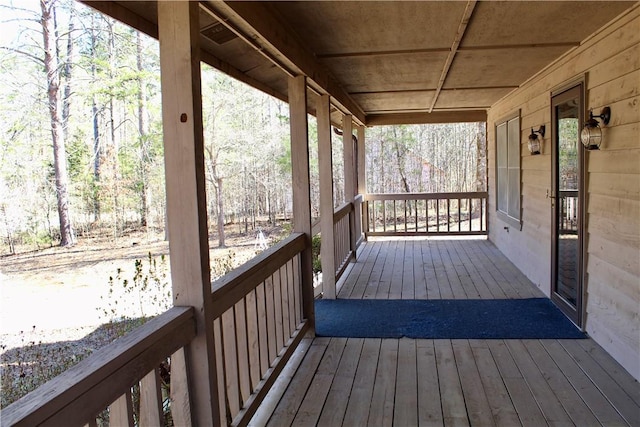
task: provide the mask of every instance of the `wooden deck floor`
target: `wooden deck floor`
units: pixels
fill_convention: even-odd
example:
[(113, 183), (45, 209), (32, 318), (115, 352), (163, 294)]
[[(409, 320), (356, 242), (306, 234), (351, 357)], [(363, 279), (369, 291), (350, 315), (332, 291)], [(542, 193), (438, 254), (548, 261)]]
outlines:
[[(640, 385), (593, 340), (470, 340), (315, 338), (304, 341), (279, 379), (278, 383), (252, 421), (252, 425), (287, 426), (545, 426), (640, 426)], [(542, 295), (491, 243), (481, 240), (460, 241), (452, 240), (386, 240), (366, 244), (345, 280), (338, 297), (349, 298), (522, 298)]]

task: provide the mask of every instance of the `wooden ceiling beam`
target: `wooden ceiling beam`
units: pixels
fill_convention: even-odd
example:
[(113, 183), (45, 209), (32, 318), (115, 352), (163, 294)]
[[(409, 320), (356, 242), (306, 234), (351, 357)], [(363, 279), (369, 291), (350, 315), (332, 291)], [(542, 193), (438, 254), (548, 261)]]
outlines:
[(451, 123), (474, 122), (486, 122), (488, 113), (484, 110), (467, 110), (465, 111), (456, 111), (418, 112), (392, 114), (368, 114), (366, 126), (397, 125), (408, 124), (430, 124)]
[(436, 104), (452, 64), (461, 42), (474, 10), (477, 0), (468, 0), (466, 7), (464, 12), (450, 51), (442, 71), (437, 88), (430, 107), (429, 112), (432, 112)]
[(157, 24), (147, 20), (121, 5), (113, 1), (101, 1), (79, 0), (84, 4), (102, 13), (126, 24), (156, 39), (158, 38), (158, 28)]
[(322, 90), (333, 98), (335, 104), (346, 114), (352, 114), (355, 120), (363, 125), (366, 121), (365, 113), (357, 103), (347, 94), (326, 69), (304, 45), (292, 31), (288, 30), (267, 5), (261, 2), (210, 1), (201, 3), (209, 13), (257, 50), (273, 63), (291, 75), (304, 75), (315, 82)]

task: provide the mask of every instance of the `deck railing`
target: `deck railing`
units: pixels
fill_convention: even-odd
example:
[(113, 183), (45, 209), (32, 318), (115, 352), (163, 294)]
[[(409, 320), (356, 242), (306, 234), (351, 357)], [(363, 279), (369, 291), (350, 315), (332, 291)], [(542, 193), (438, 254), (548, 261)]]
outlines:
[[(102, 424), (108, 419), (109, 426), (134, 426), (134, 413), (137, 425), (165, 425), (165, 417), (170, 416), (174, 425), (191, 425), (191, 418), (184, 348), (195, 336), (196, 331), (193, 307), (173, 307), (125, 336), (113, 342), (6, 408), (2, 410), (1, 426), (68, 425), (80, 425), (97, 426), (97, 418), (101, 418)], [(160, 385), (170, 374), (170, 393)], [(132, 391), (136, 388), (136, 399), (132, 399)], [(163, 379), (159, 372), (163, 363)]]
[(474, 235), (487, 233), (487, 219), (486, 215), (487, 199), (487, 192), (461, 192), (459, 193), (404, 193), (382, 194), (367, 194), (364, 198), (364, 231), (367, 236), (418, 235), (441, 234)]
[(309, 323), (303, 318), (300, 253), (307, 247), (304, 234), (296, 233), (214, 283), (212, 295), (218, 388), (221, 425), (245, 425), (255, 412), (307, 330)]

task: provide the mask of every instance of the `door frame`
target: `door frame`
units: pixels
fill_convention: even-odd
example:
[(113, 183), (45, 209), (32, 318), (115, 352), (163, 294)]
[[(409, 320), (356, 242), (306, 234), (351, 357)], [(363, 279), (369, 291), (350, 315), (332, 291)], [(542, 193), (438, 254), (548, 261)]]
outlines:
[(551, 300), (560, 308), (563, 313), (579, 327), (584, 330), (583, 324), (585, 307), (586, 282), (585, 265), (585, 244), (584, 240), (586, 228), (586, 175), (587, 155), (578, 138), (578, 163), (579, 167), (578, 180), (578, 211), (577, 226), (578, 232), (577, 287), (575, 307), (563, 297), (555, 292), (557, 283), (558, 267), (557, 259), (558, 253), (558, 214), (556, 210), (560, 206), (559, 202), (560, 196), (557, 188), (558, 184), (558, 136), (556, 106), (575, 98), (579, 98), (578, 115), (578, 134), (584, 125), (586, 114), (586, 79), (581, 78), (551, 93), (551, 192), (552, 199), (551, 212), (551, 269), (550, 292)]

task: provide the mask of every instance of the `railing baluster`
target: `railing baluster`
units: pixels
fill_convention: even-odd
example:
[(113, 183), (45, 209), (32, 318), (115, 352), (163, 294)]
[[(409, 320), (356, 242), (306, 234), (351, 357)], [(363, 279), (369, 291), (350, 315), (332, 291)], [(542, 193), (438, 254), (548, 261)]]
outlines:
[(440, 199), (436, 199), (436, 231), (439, 232), (440, 232), (440, 208)]
[(260, 352), (259, 356), (260, 358), (260, 367), (261, 377), (265, 375), (270, 366), (268, 348), (267, 316), (266, 307), (265, 285), (264, 282), (256, 286), (256, 300), (258, 323), (258, 340)]
[(450, 232), (450, 224), (451, 220), (450, 209), (450, 199), (448, 198), (446, 199), (447, 205), (447, 232)]
[(277, 355), (277, 350), (276, 345), (277, 341), (276, 336), (274, 301), (273, 279), (271, 275), (265, 281), (266, 310), (267, 316), (267, 331), (268, 353), (269, 367)]
[(229, 411), (231, 415), (238, 413), (241, 407), (241, 400), (239, 384), (238, 369), (238, 360), (236, 348), (236, 333), (234, 309), (230, 308), (221, 316), (221, 321), (223, 357), (225, 365), (224, 370), (226, 387), (227, 401)]
[[(187, 372), (186, 357), (184, 348), (180, 348), (170, 356), (171, 378), (170, 396), (171, 406), (171, 415), (175, 426), (187, 426), (192, 425), (190, 401), (189, 396), (189, 388)], [(219, 391), (222, 388), (223, 382), (223, 368), (220, 358), (216, 355), (217, 362), (218, 382)], [(224, 404), (220, 408), (220, 413), (224, 415)], [(223, 402), (224, 394), (220, 393)]]
[(382, 203), (383, 209), (383, 217), (382, 221), (383, 225), (383, 232), (386, 232), (386, 222), (387, 224), (386, 217), (386, 207), (387, 201), (383, 201)]
[(274, 304), (274, 312), (276, 332), (276, 347), (277, 345), (276, 356), (279, 351), (279, 349), (283, 348), (285, 342), (284, 337), (283, 326), (282, 303), (282, 295), (281, 288), (280, 271), (278, 270), (273, 273)]
[(280, 269), (281, 287), (282, 309), (282, 314), (283, 332), (285, 343), (291, 336), (290, 322), (289, 315), (289, 291), (287, 271), (287, 266), (285, 263)]
[(116, 427), (134, 427), (133, 411), (133, 407), (131, 390), (127, 390), (124, 394), (111, 404), (109, 412), (109, 425)]
[(241, 399), (241, 408), (249, 397), (252, 391), (250, 377), (249, 355), (246, 319), (245, 299), (242, 299), (236, 303), (234, 308), (236, 331), (236, 343), (239, 383)]
[(396, 205), (396, 201), (394, 198), (393, 203), (393, 216), (394, 232), (397, 232), (397, 216)]
[(289, 321), (290, 337), (296, 329), (295, 310), (295, 297), (293, 269), (295, 268), (295, 264), (293, 260), (289, 260), (287, 264), (287, 281), (288, 285), (289, 305)]
[(462, 214), (461, 207), (461, 199), (459, 198), (457, 199), (458, 217), (458, 231), (460, 232), (462, 231), (461, 227), (462, 219), (461, 212)]
[(301, 283), (300, 279), (301, 275), (300, 268), (300, 257), (301, 256), (297, 255), (293, 258), (294, 262), (293, 274), (294, 276), (294, 289), (295, 295), (294, 299), (295, 303), (295, 320), (296, 326), (300, 324), (302, 320), (302, 308), (301, 287)]
[(258, 317), (256, 299), (256, 290), (252, 290), (246, 297), (246, 313), (247, 335), (249, 362), (249, 368), (251, 384), (251, 391), (253, 392), (256, 388), (261, 378), (260, 361), (260, 351), (258, 325)]
[(408, 230), (408, 226), (407, 209), (407, 205), (408, 201), (406, 200), (404, 200), (404, 228), (405, 234)]
[(162, 400), (161, 381), (158, 369), (154, 369), (144, 377), (142, 379), (140, 383), (140, 426), (158, 426), (164, 423), (163, 417)]

